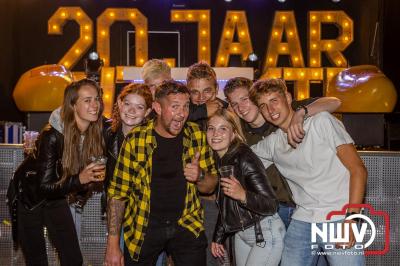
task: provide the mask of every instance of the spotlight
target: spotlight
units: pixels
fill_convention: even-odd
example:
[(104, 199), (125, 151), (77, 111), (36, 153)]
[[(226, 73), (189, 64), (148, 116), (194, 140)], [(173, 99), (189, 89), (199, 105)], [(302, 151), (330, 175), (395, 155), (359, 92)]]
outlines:
[(247, 58), (244, 62), (244, 66), (247, 67), (252, 67), (254, 71), (254, 80), (258, 80), (261, 75), (260, 68), (260, 64), (258, 56), (253, 52), (249, 54)]
[(91, 52), (88, 57), (90, 60), (98, 60), (99, 59), (99, 55), (95, 52)]
[(91, 52), (88, 56), (84, 63), (85, 69), (85, 73), (87, 78), (95, 81), (98, 82), (100, 81), (100, 75), (101, 69), (103, 65), (103, 60), (100, 59), (98, 54), (95, 52)]
[(341, 1), (342, 0), (332, 0), (332, 2), (337, 3)]
[(254, 52), (248, 55), (248, 59), (253, 62), (258, 60), (258, 57)]
[(278, 2), (282, 3), (286, 2), (286, 0), (278, 0)]
[(225, 0), (225, 2), (231, 2), (233, 0)]

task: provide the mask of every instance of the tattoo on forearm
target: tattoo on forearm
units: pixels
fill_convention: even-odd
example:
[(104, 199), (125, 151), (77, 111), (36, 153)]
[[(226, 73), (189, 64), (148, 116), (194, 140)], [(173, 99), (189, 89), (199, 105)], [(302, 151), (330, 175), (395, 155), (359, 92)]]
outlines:
[(119, 200), (113, 199), (112, 198), (108, 200), (107, 216), (108, 224), (108, 233), (111, 235), (119, 235), (121, 230), (121, 225), (123, 220), (125, 205), (125, 203)]

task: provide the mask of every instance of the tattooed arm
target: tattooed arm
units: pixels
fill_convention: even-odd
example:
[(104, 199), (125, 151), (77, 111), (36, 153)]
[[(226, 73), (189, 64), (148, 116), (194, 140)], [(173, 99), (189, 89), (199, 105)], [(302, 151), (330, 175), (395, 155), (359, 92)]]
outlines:
[(107, 205), (107, 214), (108, 232), (106, 253), (105, 260), (105, 265), (112, 266), (124, 266), (124, 258), (119, 243), (122, 223), (124, 219), (125, 204), (127, 203), (132, 196), (132, 189), (134, 186), (133, 180), (135, 175), (131, 175), (134, 170), (133, 162), (136, 162), (135, 158), (132, 159), (135, 150), (133, 147), (135, 144), (136, 139), (133, 134), (129, 133), (121, 147), (119, 156), (114, 169), (114, 173), (109, 183), (107, 194), (109, 199)]
[(124, 202), (113, 198), (110, 198), (108, 202), (107, 220), (108, 228), (108, 235), (115, 235), (119, 237), (124, 214), (125, 204)]
[(107, 247), (105, 261), (106, 265), (124, 265), (124, 260), (123, 253), (120, 248), (119, 244), (120, 240), (121, 228), (122, 223), (124, 214), (125, 202), (112, 198), (108, 200), (107, 216), (108, 232)]

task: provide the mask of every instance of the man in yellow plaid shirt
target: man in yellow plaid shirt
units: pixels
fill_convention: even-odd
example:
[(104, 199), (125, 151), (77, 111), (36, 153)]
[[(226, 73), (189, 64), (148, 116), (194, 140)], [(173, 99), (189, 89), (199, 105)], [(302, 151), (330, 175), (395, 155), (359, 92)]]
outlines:
[[(197, 192), (210, 193), (215, 189), (217, 182), (216, 172), (211, 150), (207, 144), (205, 135), (199, 128), (197, 124), (186, 121), (189, 113), (189, 91), (185, 85), (175, 81), (166, 81), (157, 87), (153, 108), (157, 114), (156, 119), (136, 128), (128, 134), (121, 149), (114, 173), (114, 177), (110, 181), (108, 192), (108, 238), (105, 265), (154, 265), (160, 253), (165, 250), (172, 256), (175, 266), (184, 265), (205, 265), (207, 240), (204, 234), (203, 217), (203, 212)], [(125, 247), (123, 252), (119, 246), (119, 237), (123, 223)]]

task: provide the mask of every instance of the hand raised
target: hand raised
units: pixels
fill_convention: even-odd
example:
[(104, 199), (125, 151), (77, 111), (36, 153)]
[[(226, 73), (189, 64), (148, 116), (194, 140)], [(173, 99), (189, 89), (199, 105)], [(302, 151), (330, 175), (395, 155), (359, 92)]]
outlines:
[(206, 104), (207, 112), (207, 116), (210, 117), (214, 115), (217, 111), (223, 107), (222, 103), (217, 99), (214, 100), (210, 101), (209, 100)]
[(304, 119), (304, 115), (302, 112), (298, 111), (297, 113), (296, 111), (292, 118), (287, 132), (288, 142), (293, 148), (296, 148), (299, 143), (301, 143), (305, 135), (305, 132), (303, 128)]
[(186, 164), (185, 168), (184, 169), (184, 175), (187, 181), (192, 182), (194, 183), (198, 181), (200, 174), (201, 170), (199, 166), (199, 164), (200, 152), (196, 152), (195, 156), (192, 158), (191, 163)]

